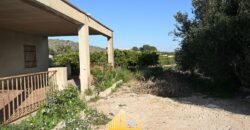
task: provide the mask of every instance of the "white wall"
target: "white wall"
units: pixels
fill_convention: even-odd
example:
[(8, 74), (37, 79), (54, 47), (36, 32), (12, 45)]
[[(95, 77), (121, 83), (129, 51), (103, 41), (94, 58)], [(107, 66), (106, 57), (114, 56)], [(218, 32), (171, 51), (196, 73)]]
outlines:
[[(36, 72), (47, 71), (49, 66), (48, 55), (48, 37), (29, 34), (24, 33), (22, 32), (18, 32), (6, 30), (1, 30), (0, 28), (0, 77), (11, 76), (19, 74), (23, 74)], [(24, 45), (34, 45), (36, 46), (37, 66), (38, 67), (32, 68), (25, 68), (24, 63)]]

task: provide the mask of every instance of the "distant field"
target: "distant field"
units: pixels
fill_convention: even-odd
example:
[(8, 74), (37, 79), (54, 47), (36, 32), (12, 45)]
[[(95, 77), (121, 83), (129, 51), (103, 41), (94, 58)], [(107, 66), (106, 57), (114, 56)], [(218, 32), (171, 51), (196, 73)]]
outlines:
[(159, 58), (159, 63), (164, 66), (165, 65), (172, 65), (176, 64), (175, 59), (175, 55), (160, 55)]

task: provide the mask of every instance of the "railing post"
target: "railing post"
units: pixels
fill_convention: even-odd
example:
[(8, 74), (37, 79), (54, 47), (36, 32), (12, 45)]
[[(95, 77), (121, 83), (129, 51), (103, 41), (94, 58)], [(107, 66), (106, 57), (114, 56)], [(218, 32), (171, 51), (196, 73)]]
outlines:
[[(27, 79), (28, 93), (29, 96), (31, 94), (31, 90), (30, 77), (28, 75)], [(27, 101), (28, 105), (26, 104), (25, 108), (29, 111), (30, 109), (30, 100)]]
[(9, 84), (9, 80), (7, 80), (7, 86), (8, 100), (8, 118), (10, 118), (10, 97)]
[[(6, 121), (6, 117), (5, 106), (5, 99), (4, 101), (5, 96), (3, 95), (3, 123), (7, 122)], [(2, 87), (2, 93), (4, 94), (4, 89), (5, 83), (4, 85), (4, 80), (1, 81)]]
[(26, 77), (25, 76), (23, 77), (24, 81), (24, 103), (25, 101), (24, 106), (24, 111), (26, 109), (27, 105), (27, 100), (26, 102), (27, 96), (27, 90)]
[(6, 117), (5, 106), (5, 101), (3, 96), (3, 123), (7, 122), (6, 121)]
[[(15, 104), (14, 106), (15, 102), (14, 103), (15, 98), (14, 95), (16, 94), (16, 90), (13, 95), (12, 93), (11, 98), (13, 98), (12, 103), (12, 113), (13, 117), (15, 114), (14, 110), (15, 112), (14, 108), (15, 110)], [(14, 91), (14, 82), (12, 77), (11, 81), (12, 91)]]
[[(19, 91), (18, 78), (16, 78), (16, 90)], [(17, 98), (17, 108), (19, 105), (19, 93), (18, 91)], [(17, 116), (19, 113), (19, 111), (17, 111)]]
[[(23, 101), (23, 88), (22, 79), (21, 78), (19, 79), (20, 83), (21, 95), (21, 105)], [(22, 109), (21, 112), (22, 113), (23, 113)]]

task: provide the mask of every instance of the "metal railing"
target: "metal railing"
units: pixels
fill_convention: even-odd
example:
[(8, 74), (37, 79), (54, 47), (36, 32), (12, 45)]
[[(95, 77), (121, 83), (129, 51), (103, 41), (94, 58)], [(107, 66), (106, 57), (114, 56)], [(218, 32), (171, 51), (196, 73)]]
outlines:
[(16, 120), (37, 110), (39, 107), (41, 105), (46, 101), (48, 93), (54, 91), (56, 87), (56, 71), (49, 71), (47, 72), (42, 72), (15, 76), (0, 78), (0, 124), (7, 124)]

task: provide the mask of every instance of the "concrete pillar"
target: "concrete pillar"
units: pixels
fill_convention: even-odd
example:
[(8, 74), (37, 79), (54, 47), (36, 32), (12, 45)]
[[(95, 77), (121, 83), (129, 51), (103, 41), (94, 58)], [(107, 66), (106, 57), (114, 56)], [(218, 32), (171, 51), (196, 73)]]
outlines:
[(108, 51), (107, 49), (108, 53), (108, 64), (112, 66), (113, 68), (114, 66), (114, 55), (113, 42), (113, 34), (112, 37), (108, 37), (107, 40), (108, 38)]
[(90, 62), (89, 45), (89, 27), (86, 25), (85, 25), (80, 28), (78, 33), (79, 41), (79, 52), (80, 68), (80, 81), (81, 87), (80, 85), (81, 93), (83, 94), (85, 90), (89, 87), (90, 68)]

